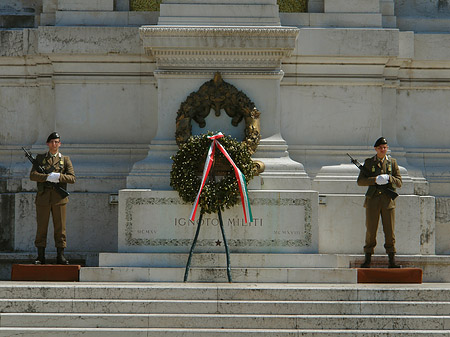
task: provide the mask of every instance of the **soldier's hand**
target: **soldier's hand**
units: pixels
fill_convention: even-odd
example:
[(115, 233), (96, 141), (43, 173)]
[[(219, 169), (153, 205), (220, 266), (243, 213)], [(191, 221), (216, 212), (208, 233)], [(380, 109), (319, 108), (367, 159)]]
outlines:
[(389, 181), (389, 175), (387, 174), (381, 174), (376, 177), (376, 184), (380, 185), (384, 185), (388, 183)]
[(47, 178), (47, 181), (54, 183), (58, 183), (60, 178), (60, 173), (57, 173), (53, 172), (49, 174)]

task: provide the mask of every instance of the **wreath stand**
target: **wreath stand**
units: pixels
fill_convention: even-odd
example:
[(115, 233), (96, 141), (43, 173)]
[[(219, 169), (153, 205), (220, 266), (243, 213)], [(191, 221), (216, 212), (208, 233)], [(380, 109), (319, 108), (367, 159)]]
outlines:
[[(222, 216), (221, 211), (219, 207), (217, 212), (225, 248), (227, 265), (227, 272), (228, 282), (231, 283), (232, 281), (231, 271), (230, 264), (230, 258), (229, 249), (224, 229)], [(203, 216), (203, 212), (201, 210), (200, 214), (194, 239), (190, 249), (189, 255), (186, 266), (185, 271), (184, 278), (184, 282), (187, 282), (192, 257), (197, 241), (200, 230), (202, 220)], [(211, 177), (207, 179), (211, 178), (215, 180), (215, 160), (213, 166), (211, 169)]]

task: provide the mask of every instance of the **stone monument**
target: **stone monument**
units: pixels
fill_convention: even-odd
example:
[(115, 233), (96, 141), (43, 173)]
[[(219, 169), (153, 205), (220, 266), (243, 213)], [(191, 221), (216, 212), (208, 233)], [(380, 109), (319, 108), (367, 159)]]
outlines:
[[(291, 27), (281, 27), (276, 0), (254, 1), (243, 1), (238, 4), (224, 4), (218, 0), (204, 1), (166, 1), (162, 4), (158, 25), (141, 27), (140, 32), (146, 54), (156, 60), (157, 66), (155, 73), (158, 83), (158, 110), (157, 133), (150, 146), (147, 158), (135, 164), (127, 180), (127, 188), (119, 192), (119, 252), (188, 253), (195, 231), (195, 224), (187, 219), (192, 205), (184, 204), (170, 186), (171, 156), (175, 154), (178, 148), (175, 141), (176, 113), (189, 94), (196, 91), (218, 71), (225, 81), (240, 90), (252, 100), (260, 112), (261, 141), (253, 158), (264, 163), (266, 169), (249, 184), (249, 192), (254, 218), (253, 222), (245, 224), (239, 206), (223, 212), (225, 229), (231, 253), (313, 253), (318, 252), (318, 193), (311, 190), (311, 182), (302, 165), (288, 157), (287, 144), (280, 134), (280, 82), (283, 76), (280, 62), (294, 50), (299, 29)], [(208, 215), (203, 218), (203, 224), (196, 251), (203, 252), (222, 252), (217, 215)], [(206, 119), (206, 126), (202, 128), (193, 121), (193, 133), (205, 133), (209, 130), (231, 134), (241, 140), (244, 136), (242, 127), (235, 128), (225, 114), (220, 118), (211, 113)]]

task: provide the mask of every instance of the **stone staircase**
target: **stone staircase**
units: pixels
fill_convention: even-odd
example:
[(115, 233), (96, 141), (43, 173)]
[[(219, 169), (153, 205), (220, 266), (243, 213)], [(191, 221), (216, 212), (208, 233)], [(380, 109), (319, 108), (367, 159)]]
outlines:
[[(328, 283), (351, 284), (357, 283), (357, 271), (354, 267), (359, 266), (364, 259), (364, 255), (338, 254), (278, 254), (256, 253), (249, 254), (237, 253), (230, 253), (230, 260), (232, 282), (255, 283)], [(94, 267), (83, 267), (80, 271), (80, 282), (183, 282), (188, 254), (182, 253), (99, 253), (98, 266)], [(227, 282), (226, 259), (225, 254), (215, 253), (194, 253), (188, 278), (188, 282)], [(450, 282), (450, 256), (422, 255), (399, 255), (396, 260), (404, 267), (413, 267), (423, 269), (423, 282), (438, 282), (443, 283)], [(387, 255), (373, 255), (373, 267), (387, 268)]]
[(88, 336), (142, 336), (163, 337), (271, 336), (450, 336), (450, 284), (394, 285), (326, 285), (284, 284), (138, 283), (52, 283), (0, 282), (0, 336)]

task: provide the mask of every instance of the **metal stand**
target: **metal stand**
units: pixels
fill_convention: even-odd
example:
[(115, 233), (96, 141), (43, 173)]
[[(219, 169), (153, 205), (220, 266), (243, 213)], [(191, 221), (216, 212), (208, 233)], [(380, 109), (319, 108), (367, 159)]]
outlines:
[[(227, 270), (228, 282), (232, 283), (231, 269), (230, 264), (230, 260), (229, 249), (225, 234), (222, 217), (220, 209), (219, 208), (218, 214), (220, 226), (224, 243), (226, 254), (227, 266)], [(185, 270), (184, 278), (184, 282), (187, 282), (192, 257), (194, 249), (196, 245), (200, 229), (203, 214), (201, 213), (199, 218), (195, 236), (190, 250), (188, 259)]]

